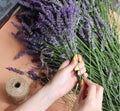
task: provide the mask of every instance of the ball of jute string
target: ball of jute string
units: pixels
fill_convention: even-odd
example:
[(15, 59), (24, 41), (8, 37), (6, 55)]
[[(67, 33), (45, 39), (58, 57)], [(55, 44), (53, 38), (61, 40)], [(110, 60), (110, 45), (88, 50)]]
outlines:
[(14, 76), (12, 77), (7, 81), (6, 86), (6, 91), (8, 95), (12, 102), (16, 104), (20, 104), (25, 101), (28, 97), (30, 92), (28, 83), (27, 82), (25, 79), (19, 76)]

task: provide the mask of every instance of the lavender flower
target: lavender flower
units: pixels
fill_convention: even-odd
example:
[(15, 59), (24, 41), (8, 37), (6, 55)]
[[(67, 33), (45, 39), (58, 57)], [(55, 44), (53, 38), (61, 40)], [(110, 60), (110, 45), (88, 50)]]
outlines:
[(30, 8), (31, 7), (29, 2), (21, 0), (18, 0), (18, 2), (22, 5)]
[(84, 8), (84, 9), (88, 11), (90, 6), (90, 4), (88, 0), (82, 0), (82, 4)]
[(66, 55), (64, 54), (59, 55), (60, 58), (67, 59)]
[[(33, 71), (29, 71), (27, 72), (30, 78), (34, 80), (38, 80), (40, 77)], [(23, 75), (27, 73), (25, 72), (15, 68), (9, 67), (5, 68), (10, 71), (12, 71), (21, 75)]]
[(24, 51), (18, 54), (15, 58), (15, 59), (19, 59), (21, 57), (26, 54), (30, 55), (34, 55), (35, 52), (33, 50), (25, 49)]
[(29, 71), (27, 72), (30, 78), (34, 80), (37, 80), (41, 78), (33, 71)]
[[(76, 28), (76, 23), (78, 19), (77, 20), (78, 14), (78, 9), (77, 7), (72, 0), (68, 0), (66, 1), (67, 5), (64, 5), (60, 6), (56, 3), (48, 1), (40, 0), (42, 1), (30, 0), (28, 1), (30, 2), (26, 2), (30, 5), (29, 6), (24, 5), (23, 0), (18, 0), (22, 2), (18, 2), (23, 4), (22, 5), (30, 9), (31, 10), (36, 10), (36, 14), (35, 17), (38, 18), (34, 21), (36, 22), (31, 22), (29, 23), (31, 28), (29, 28), (27, 24), (24, 20), (20, 18), (20, 22), (21, 21), (24, 28), (28, 33), (25, 32), (24, 34), (24, 38), (29, 44), (33, 44), (34, 46), (35, 49), (39, 49), (37, 48), (38, 47), (41, 48), (41, 47), (37, 46), (37, 40), (42, 41), (44, 40), (48, 42), (49, 41), (54, 46), (58, 46), (60, 45), (58, 41), (60, 41), (55, 37), (59, 36), (64, 35), (68, 36), (68, 40), (63, 38), (60, 38), (63, 43), (63, 45), (66, 45), (67, 41), (70, 41), (74, 50), (76, 50), (75, 42), (75, 38), (70, 40), (71, 37), (76, 36), (75, 30)], [(28, 20), (30, 20), (31, 15), (27, 16), (23, 15), (20, 15), (24, 18)], [(37, 30), (39, 37), (33, 37), (33, 34), (36, 33), (34, 30)], [(64, 1), (59, 1), (62, 2), (66, 2)], [(66, 46), (64, 47), (68, 47), (68, 48), (70, 47)], [(33, 7), (28, 7), (31, 6)], [(46, 47), (45, 45), (44, 48)]]
[(10, 67), (5, 68), (10, 71), (12, 71), (21, 75), (25, 74), (26, 73), (18, 69)]

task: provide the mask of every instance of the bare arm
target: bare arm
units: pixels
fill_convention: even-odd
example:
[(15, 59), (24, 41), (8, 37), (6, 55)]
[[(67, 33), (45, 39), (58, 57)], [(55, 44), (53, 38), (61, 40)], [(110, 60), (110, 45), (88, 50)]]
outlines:
[(50, 83), (45, 86), (40, 90), (32, 97), (26, 102), (17, 108), (15, 111), (44, 111), (51, 105), (59, 98), (57, 92), (56, 93), (54, 88), (53, 88), (51, 83)]

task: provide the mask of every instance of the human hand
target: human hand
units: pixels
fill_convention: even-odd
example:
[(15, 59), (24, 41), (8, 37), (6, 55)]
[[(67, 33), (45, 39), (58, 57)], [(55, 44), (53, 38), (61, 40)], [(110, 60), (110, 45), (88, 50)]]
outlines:
[(81, 88), (77, 99), (73, 107), (72, 111), (101, 111), (102, 109), (103, 92), (103, 87), (99, 86), (101, 85), (96, 84), (91, 81), (87, 79), (84, 79), (84, 83)]
[(77, 79), (76, 74), (74, 70), (75, 66), (78, 65), (79, 65), (80, 70), (81, 74), (85, 73), (86, 71), (85, 67), (84, 62), (82, 62), (78, 63), (76, 59), (75, 61), (74, 58), (71, 62), (68, 60), (63, 63), (58, 70), (56, 74), (51, 83), (52, 83), (52, 85), (54, 89), (54, 94), (55, 92), (58, 96), (58, 98), (61, 97), (67, 93), (74, 87), (77, 82)]

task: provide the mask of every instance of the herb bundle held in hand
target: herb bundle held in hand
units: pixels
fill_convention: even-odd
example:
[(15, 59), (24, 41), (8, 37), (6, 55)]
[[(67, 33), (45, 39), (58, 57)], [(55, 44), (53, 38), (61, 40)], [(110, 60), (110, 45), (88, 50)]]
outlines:
[[(18, 58), (25, 54), (33, 55), (35, 61), (37, 61), (39, 65), (38, 66), (39, 68), (45, 66), (46, 62), (49, 67), (49, 70), (55, 71), (59, 66), (65, 59), (71, 59), (74, 54), (79, 53), (83, 56), (85, 61), (88, 73), (90, 73), (90, 79), (97, 83), (102, 85), (105, 89), (103, 105), (103, 111), (119, 111), (120, 109), (120, 69), (120, 44), (118, 43), (118, 39), (116, 29), (116, 27), (113, 23), (113, 29), (110, 28), (109, 19), (108, 18), (110, 8), (108, 0), (104, 1), (98, 0), (97, 1), (93, 0), (39, 0), (17, 0), (21, 5), (21, 10), (17, 16), (18, 19), (22, 25), (22, 27), (17, 26), (14, 22), (15, 27), (17, 27), (19, 31), (17, 34), (13, 34), (17, 39), (21, 41), (26, 47), (26, 48), (23, 52), (15, 57)], [(32, 71), (32, 78), (36, 77), (35, 73)], [(18, 69), (8, 68), (11, 70), (15, 71)], [(43, 80), (49, 80), (48, 76)]]

